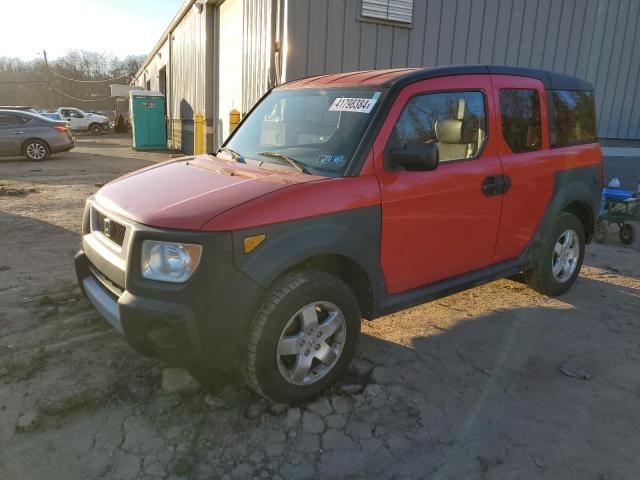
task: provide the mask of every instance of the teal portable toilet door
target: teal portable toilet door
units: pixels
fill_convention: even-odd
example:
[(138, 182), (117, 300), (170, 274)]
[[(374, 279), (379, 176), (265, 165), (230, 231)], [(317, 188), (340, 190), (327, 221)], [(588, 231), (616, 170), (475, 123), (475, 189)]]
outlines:
[(158, 92), (132, 91), (130, 101), (132, 119), (133, 139), (133, 148), (140, 150), (151, 150), (166, 149), (166, 132), (165, 115), (164, 96)]

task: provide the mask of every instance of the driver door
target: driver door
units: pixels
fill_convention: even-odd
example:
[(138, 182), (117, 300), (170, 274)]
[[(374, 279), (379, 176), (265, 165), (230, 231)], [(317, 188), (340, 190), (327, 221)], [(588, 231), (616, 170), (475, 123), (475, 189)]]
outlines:
[[(495, 250), (502, 204), (502, 195), (486, 188), (497, 178), (501, 178), (502, 167), (495, 145), (489, 139), (498, 134), (490, 81), (487, 76), (466, 75), (431, 79), (409, 85), (401, 92), (386, 119), (374, 144), (375, 167), (381, 190), (382, 208), (381, 264), (389, 294), (395, 294), (489, 266)], [(399, 170), (385, 164), (385, 154), (406, 144), (434, 142), (439, 146), (440, 166), (432, 171), (411, 171)]]
[(73, 109), (69, 109), (69, 118), (70, 124), (72, 129), (79, 130), (84, 130), (88, 128), (88, 124), (87, 120), (82, 113), (78, 111)]

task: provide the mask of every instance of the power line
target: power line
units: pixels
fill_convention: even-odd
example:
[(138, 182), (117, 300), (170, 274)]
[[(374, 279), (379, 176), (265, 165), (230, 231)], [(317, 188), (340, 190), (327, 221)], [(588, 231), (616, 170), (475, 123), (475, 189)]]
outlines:
[(49, 72), (57, 76), (67, 80), (72, 81), (84, 83), (96, 83), (112, 81), (117, 79), (129, 77), (129, 75), (121, 75), (116, 77), (108, 78), (110, 79), (92, 80), (84, 80), (74, 79), (63, 75), (58, 73), (53, 70), (49, 69)]
[(31, 73), (35, 73), (37, 72), (37, 68), (33, 67), (34, 68), (27, 68), (17, 69), (5, 68), (1, 70), (0, 69), (0, 74), (5, 74), (22, 73), (27, 72)]
[(0, 84), (45, 84), (49, 83), (47, 81), (37, 80), (23, 80), (21, 81), (0, 81)]
[(50, 84), (50, 88), (63, 95), (71, 99), (79, 101), (88, 102), (98, 102), (110, 99), (113, 97), (105, 97), (97, 99), (83, 99), (72, 96), (60, 90), (54, 86)]

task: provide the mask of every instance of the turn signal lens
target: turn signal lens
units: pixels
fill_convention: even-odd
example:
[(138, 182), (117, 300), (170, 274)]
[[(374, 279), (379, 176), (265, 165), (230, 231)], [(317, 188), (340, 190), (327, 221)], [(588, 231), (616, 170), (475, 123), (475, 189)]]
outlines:
[(259, 234), (261, 235), (256, 235), (248, 237), (245, 237), (243, 241), (244, 253), (247, 254), (251, 253), (254, 249), (258, 247), (266, 238), (266, 234)]
[(68, 127), (64, 126), (54, 126), (53, 128), (60, 132), (65, 133), (69, 131)]

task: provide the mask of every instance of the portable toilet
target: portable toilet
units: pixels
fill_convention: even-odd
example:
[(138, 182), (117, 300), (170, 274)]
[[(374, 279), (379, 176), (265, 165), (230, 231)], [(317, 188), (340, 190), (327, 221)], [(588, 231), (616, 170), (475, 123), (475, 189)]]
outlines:
[(138, 90), (133, 90), (129, 92), (130, 100), (130, 109), (131, 123), (133, 135), (133, 147), (137, 150), (159, 150), (167, 148), (165, 116), (165, 105), (164, 96), (161, 92)]

